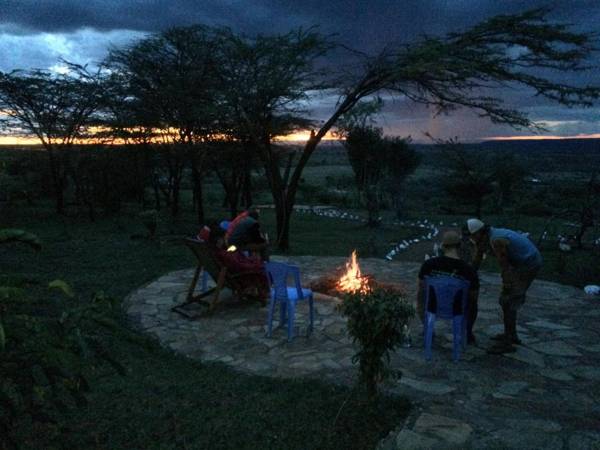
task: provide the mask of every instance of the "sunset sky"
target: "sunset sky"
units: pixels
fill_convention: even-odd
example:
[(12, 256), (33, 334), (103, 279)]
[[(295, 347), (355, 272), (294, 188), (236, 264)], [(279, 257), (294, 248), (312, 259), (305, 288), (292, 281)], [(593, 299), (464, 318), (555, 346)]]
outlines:
[[(73, 62), (94, 64), (104, 57), (110, 45), (120, 46), (151, 33), (173, 26), (199, 23), (228, 26), (237, 31), (248, 33), (285, 32), (294, 27), (317, 25), (324, 34), (334, 33), (337, 42), (362, 51), (375, 53), (386, 44), (408, 42), (424, 34), (432, 35), (461, 30), (490, 16), (502, 13), (518, 12), (538, 6), (550, 6), (554, 8), (550, 18), (572, 24), (577, 31), (595, 31), (600, 20), (600, 0), (418, 0), (328, 0), (200, 0), (0, 0), (0, 70), (9, 71), (19, 68), (52, 68), (60, 71), (59, 57)], [(426, 141), (424, 131), (438, 138), (456, 137), (464, 141), (532, 134), (527, 131), (517, 132), (507, 127), (494, 125), (467, 111), (458, 111), (449, 116), (433, 117), (432, 112), (403, 100), (384, 97), (386, 107), (378, 122), (388, 134), (411, 136), (416, 141)], [(498, 93), (510, 105), (526, 111), (533, 120), (542, 123), (548, 130), (547, 135), (555, 138), (569, 136), (597, 136), (600, 132), (600, 107), (568, 109), (531, 96), (528, 92), (506, 90)], [(310, 107), (314, 118), (325, 118), (338, 99), (334, 94), (325, 92), (314, 95)], [(600, 83), (598, 68), (592, 71), (581, 73), (571, 80), (580, 83)], [(331, 57), (343, 63), (343, 56), (335, 54)]]

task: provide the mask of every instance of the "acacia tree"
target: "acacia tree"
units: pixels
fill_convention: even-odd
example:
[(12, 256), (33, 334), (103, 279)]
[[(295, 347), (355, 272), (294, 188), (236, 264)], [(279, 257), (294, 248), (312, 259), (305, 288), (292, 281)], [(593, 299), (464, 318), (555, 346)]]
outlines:
[(474, 206), (473, 214), (477, 217), (481, 217), (485, 198), (493, 193), (496, 171), (494, 166), (490, 164), (487, 155), (474, 151), (468, 152), (455, 138), (447, 141), (436, 141), (444, 158), (447, 172), (444, 181), (444, 189), (456, 202), (470, 204)]
[(403, 185), (406, 178), (414, 172), (421, 162), (421, 157), (410, 144), (410, 139), (386, 137), (384, 157), (382, 164), (384, 172), (384, 190), (390, 194), (392, 206), (398, 219), (401, 219), (403, 215)]
[(374, 227), (378, 226), (380, 222), (379, 218), (381, 189), (381, 180), (384, 171), (382, 165), (384, 160), (385, 144), (381, 129), (371, 126), (357, 126), (347, 131), (344, 143), (351, 166), (353, 170), (358, 191), (363, 195), (368, 215), (367, 226)]
[(381, 129), (370, 125), (365, 125), (361, 120), (360, 125), (356, 125), (344, 132), (345, 139), (344, 144), (352, 167), (359, 192), (363, 195), (368, 214), (367, 226), (374, 227), (380, 225), (379, 214), (382, 202), (386, 199), (390, 200), (398, 218), (402, 216), (402, 185), (406, 177), (414, 172), (420, 162), (420, 157), (413, 148), (409, 146), (408, 139), (385, 137)]
[(523, 182), (529, 172), (516, 158), (514, 153), (509, 153), (501, 152), (494, 158), (493, 165), (493, 171), (494, 179), (498, 186), (498, 197), (497, 206), (500, 208), (510, 204), (513, 200), (515, 191)]
[[(303, 170), (321, 140), (342, 115), (352, 110), (361, 99), (385, 90), (403, 96), (406, 100), (432, 107), (440, 114), (463, 106), (496, 123), (503, 123), (515, 127), (536, 127), (524, 113), (504, 105), (499, 97), (488, 94), (495, 88), (518, 85), (524, 86), (537, 95), (567, 106), (590, 106), (598, 98), (600, 91), (597, 87), (579, 86), (545, 77), (547, 71), (570, 72), (586, 69), (586, 61), (593, 52), (592, 35), (570, 31), (566, 25), (546, 22), (546, 9), (537, 9), (514, 15), (501, 15), (488, 19), (466, 31), (439, 37), (425, 37), (413, 43), (395, 48), (388, 47), (376, 56), (364, 58), (362, 70), (320, 85), (340, 89), (340, 98), (333, 112), (309, 138), (287, 183), (283, 183), (279, 167), (274, 160), (271, 143), (273, 118), (280, 111), (305, 98), (305, 90), (319, 86), (318, 76), (323, 74), (314, 70), (314, 62), (329, 49), (323, 38), (312, 30), (296, 32), (281, 36), (253, 39), (233, 39), (236, 56), (246, 62), (229, 74), (230, 100), (259, 148), (275, 202), (277, 221), (277, 244), (281, 250), (289, 249), (289, 226), (297, 191)], [(535, 73), (536, 68), (545, 69), (539, 74)]]
[(225, 92), (230, 116), (241, 134), (245, 136), (256, 151), (264, 169), (275, 204), (278, 248), (288, 248), (289, 222), (293, 202), (289, 203), (288, 189), (293, 185), (296, 190), (299, 179), (292, 185), (290, 179), (291, 162), (295, 159), (293, 154), (287, 158), (273, 142), (274, 137), (314, 125), (304, 117), (305, 110), (298, 106), (308, 98), (307, 91), (320, 89), (325, 87), (313, 67), (313, 61), (325, 54), (330, 46), (316, 31), (299, 29), (284, 35), (250, 37), (224, 32), (223, 78), (227, 88)]
[(56, 211), (60, 214), (64, 213), (64, 194), (67, 178), (63, 156), (84, 133), (87, 127), (94, 122), (93, 116), (102, 106), (104, 97), (102, 88), (104, 75), (101, 69), (92, 73), (86, 67), (66, 62), (68, 70), (57, 74), (47, 70), (17, 71), (6, 73), (0, 72), (0, 108), (6, 116), (0, 121), (0, 125), (12, 134), (20, 133), (37, 137), (48, 154), (56, 204)]
[(106, 64), (120, 75), (126, 86), (128, 97), (126, 108), (138, 108), (137, 118), (144, 117), (156, 132), (154, 141), (159, 143), (167, 170), (164, 192), (173, 216), (178, 215), (180, 207), (180, 189), (186, 163), (191, 161), (196, 201), (200, 203), (198, 210), (202, 212), (201, 181), (200, 175), (206, 154), (203, 144), (214, 133), (212, 124), (217, 118), (220, 91), (220, 79), (217, 74), (219, 65), (218, 34), (215, 29), (203, 26), (173, 28), (137, 42), (128, 48), (112, 50)]

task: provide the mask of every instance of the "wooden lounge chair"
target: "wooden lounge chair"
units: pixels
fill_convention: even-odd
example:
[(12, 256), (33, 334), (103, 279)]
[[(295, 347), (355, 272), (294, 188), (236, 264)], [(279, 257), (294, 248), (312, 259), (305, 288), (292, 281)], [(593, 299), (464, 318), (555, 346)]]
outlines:
[[(188, 290), (186, 301), (172, 308), (172, 310), (181, 314), (189, 318), (194, 318), (213, 313), (219, 301), (220, 294), (223, 288), (227, 287), (232, 290), (235, 297), (242, 298), (243, 289), (240, 278), (248, 275), (248, 272), (241, 274), (232, 274), (213, 257), (206, 243), (199, 240), (186, 238), (183, 243), (195, 254), (197, 261), (197, 266)], [(205, 270), (216, 283), (216, 286), (198, 294), (194, 294), (198, 282)], [(198, 303), (207, 306), (207, 310), (202, 314), (194, 314), (182, 308), (193, 303)], [(266, 304), (266, 299), (260, 303)]]

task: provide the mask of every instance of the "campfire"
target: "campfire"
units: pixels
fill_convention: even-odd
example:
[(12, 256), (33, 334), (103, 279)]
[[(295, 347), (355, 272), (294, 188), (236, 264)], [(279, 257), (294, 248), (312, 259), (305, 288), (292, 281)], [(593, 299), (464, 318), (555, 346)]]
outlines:
[(371, 275), (363, 273), (360, 267), (356, 250), (354, 250), (346, 263), (344, 268), (336, 270), (334, 273), (323, 275), (311, 284), (311, 290), (336, 297), (341, 297), (344, 293), (357, 292), (367, 293), (378, 287), (395, 290), (400, 293), (405, 291), (400, 285), (392, 283), (385, 283), (378, 281)]
[(365, 293), (371, 291), (372, 277), (363, 275), (357, 260), (357, 253), (355, 249), (351, 255), (350, 260), (346, 262), (345, 266), (346, 270), (343, 274), (337, 281), (335, 285), (337, 291), (342, 292), (357, 292), (357, 291)]

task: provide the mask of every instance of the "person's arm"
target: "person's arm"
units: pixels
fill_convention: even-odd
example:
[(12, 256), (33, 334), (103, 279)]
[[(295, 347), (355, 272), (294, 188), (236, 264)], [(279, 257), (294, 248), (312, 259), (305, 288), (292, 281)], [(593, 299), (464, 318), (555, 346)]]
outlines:
[(496, 257), (501, 268), (502, 274), (510, 270), (510, 262), (508, 256), (508, 241), (504, 239), (496, 239), (491, 243), (493, 251)]
[(472, 259), (472, 264), (471, 264), (475, 270), (479, 270), (480, 267), (482, 262), (485, 251), (485, 247), (482, 243), (482, 245), (475, 245), (475, 254)]

